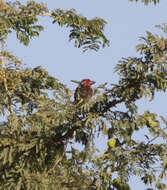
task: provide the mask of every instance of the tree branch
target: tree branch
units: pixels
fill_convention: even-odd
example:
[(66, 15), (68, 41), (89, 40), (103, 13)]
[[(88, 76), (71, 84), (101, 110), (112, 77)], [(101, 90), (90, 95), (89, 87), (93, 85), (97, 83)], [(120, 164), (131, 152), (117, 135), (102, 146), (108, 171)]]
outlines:
[(8, 88), (6, 76), (5, 65), (4, 61), (3, 56), (0, 56), (0, 64), (2, 65), (3, 73), (3, 77), (2, 75), (3, 79), (4, 86), (7, 96), (9, 108), (9, 111), (12, 115), (14, 112), (13, 111), (11, 99), (8, 93)]

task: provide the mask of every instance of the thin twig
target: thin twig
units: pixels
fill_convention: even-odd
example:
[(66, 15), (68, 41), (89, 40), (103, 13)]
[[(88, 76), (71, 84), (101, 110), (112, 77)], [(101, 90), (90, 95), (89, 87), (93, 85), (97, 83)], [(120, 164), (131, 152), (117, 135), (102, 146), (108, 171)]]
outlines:
[[(149, 144), (159, 137), (159, 134), (158, 134), (154, 137), (149, 141), (148, 140), (147, 146)], [(166, 127), (161, 130), (166, 130), (167, 128), (167, 127)]]

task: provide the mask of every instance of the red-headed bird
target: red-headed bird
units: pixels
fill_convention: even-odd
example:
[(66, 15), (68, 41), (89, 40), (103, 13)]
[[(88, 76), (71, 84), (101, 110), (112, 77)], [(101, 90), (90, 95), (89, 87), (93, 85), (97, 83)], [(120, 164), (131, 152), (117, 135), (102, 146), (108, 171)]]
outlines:
[(93, 89), (90, 87), (96, 82), (89, 80), (91, 79), (83, 79), (79, 84), (75, 91), (74, 96), (74, 104), (83, 104), (88, 102), (88, 101), (95, 93)]

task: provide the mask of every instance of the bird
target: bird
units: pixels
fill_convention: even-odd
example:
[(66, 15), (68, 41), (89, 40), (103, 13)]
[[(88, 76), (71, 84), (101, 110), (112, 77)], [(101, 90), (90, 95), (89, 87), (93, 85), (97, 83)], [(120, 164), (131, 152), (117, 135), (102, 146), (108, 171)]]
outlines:
[(89, 79), (83, 79), (79, 84), (75, 91), (74, 96), (74, 102), (72, 103), (77, 104), (84, 104), (88, 102), (91, 97), (95, 94), (95, 92), (91, 87), (94, 83), (95, 85), (95, 81), (93, 81)]

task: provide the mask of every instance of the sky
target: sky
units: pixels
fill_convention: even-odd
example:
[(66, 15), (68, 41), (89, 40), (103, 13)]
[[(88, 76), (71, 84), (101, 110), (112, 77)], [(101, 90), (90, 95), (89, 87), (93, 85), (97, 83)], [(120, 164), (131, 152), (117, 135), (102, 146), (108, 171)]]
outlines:
[[(59, 79), (63, 83), (67, 85), (72, 90), (76, 88), (76, 85), (69, 80), (81, 80), (85, 78), (89, 78), (96, 81), (98, 85), (105, 82), (112, 83), (117, 83), (118, 79), (118, 75), (114, 72), (114, 68), (122, 57), (136, 56), (136, 45), (140, 42), (138, 37), (146, 35), (146, 31), (150, 31), (158, 34), (159, 30), (155, 28), (155, 25), (165, 23), (167, 19), (167, 1), (163, 0), (155, 7), (152, 3), (150, 6), (146, 6), (142, 3), (129, 2), (128, 0), (86, 0), (82, 1), (76, 0), (61, 0), (57, 1), (49, 0), (43, 0), (37, 1), (35, 2), (42, 2), (47, 4), (50, 10), (58, 8), (64, 9), (68, 9), (72, 8), (76, 9), (77, 13), (85, 16), (89, 19), (96, 17), (100, 17), (107, 21), (107, 24), (104, 32), (106, 36), (110, 41), (110, 46), (100, 50), (97, 52), (89, 51), (83, 54), (82, 49), (78, 49), (74, 47), (74, 43), (68, 41), (69, 29), (61, 28), (56, 24), (52, 25), (52, 20), (48, 18), (41, 18), (40, 22), (46, 29), (40, 34), (39, 38), (34, 38), (28, 47), (26, 47), (17, 41), (14, 35), (9, 36), (7, 49), (20, 58), (27, 67), (31, 67), (42, 66), (53, 76)], [(167, 113), (166, 105), (167, 105), (165, 97), (167, 93), (157, 93), (154, 100), (150, 103), (148, 99), (142, 100), (138, 102), (139, 110), (142, 113), (148, 109), (152, 112), (155, 112), (166, 117)], [(139, 190), (144, 189), (144, 187), (136, 178), (132, 178), (130, 182), (132, 189)], [(107, 143), (100, 138), (100, 145), (103, 146)], [(21, 0), (22, 3), (27, 1)]]

